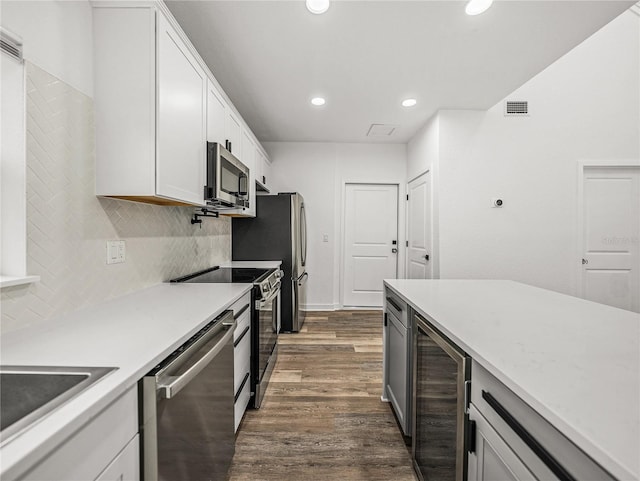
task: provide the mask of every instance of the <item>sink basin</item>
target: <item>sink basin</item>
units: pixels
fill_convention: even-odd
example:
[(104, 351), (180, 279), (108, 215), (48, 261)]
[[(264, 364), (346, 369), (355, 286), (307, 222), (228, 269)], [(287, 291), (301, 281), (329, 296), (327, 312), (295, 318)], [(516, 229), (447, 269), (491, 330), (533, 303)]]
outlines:
[(83, 391), (104, 376), (118, 368), (102, 367), (57, 367), (25, 366), (0, 366), (0, 445), (4, 444), (10, 439), (47, 415), (57, 408)]

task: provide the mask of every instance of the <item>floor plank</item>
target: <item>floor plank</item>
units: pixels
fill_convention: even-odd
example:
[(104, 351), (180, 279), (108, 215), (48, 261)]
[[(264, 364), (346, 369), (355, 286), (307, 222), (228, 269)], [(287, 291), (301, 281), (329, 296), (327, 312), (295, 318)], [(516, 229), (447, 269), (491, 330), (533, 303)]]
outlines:
[(278, 360), (261, 409), (247, 411), (238, 433), (235, 454), (230, 474), (230, 481), (277, 481), (335, 480), (354, 481), (415, 481), (410, 456), (389, 405), (380, 401), (382, 378), (382, 315), (380, 311), (308, 312), (302, 333), (280, 335)]

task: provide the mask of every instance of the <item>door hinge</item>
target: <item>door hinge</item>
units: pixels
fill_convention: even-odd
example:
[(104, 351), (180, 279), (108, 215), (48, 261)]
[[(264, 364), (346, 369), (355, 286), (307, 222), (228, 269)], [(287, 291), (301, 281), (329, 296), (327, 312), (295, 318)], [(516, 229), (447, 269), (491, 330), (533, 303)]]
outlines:
[(406, 247), (409, 247), (409, 242), (407, 239), (406, 243)]
[(387, 313), (384, 313), (384, 317), (383, 315), (384, 321), (383, 320), (384, 324), (385, 328), (387, 325)]
[(466, 434), (466, 441), (467, 451), (470, 453), (475, 453), (476, 449), (476, 422), (470, 419), (467, 419)]
[(406, 198), (407, 202), (409, 200), (409, 196), (407, 193)]

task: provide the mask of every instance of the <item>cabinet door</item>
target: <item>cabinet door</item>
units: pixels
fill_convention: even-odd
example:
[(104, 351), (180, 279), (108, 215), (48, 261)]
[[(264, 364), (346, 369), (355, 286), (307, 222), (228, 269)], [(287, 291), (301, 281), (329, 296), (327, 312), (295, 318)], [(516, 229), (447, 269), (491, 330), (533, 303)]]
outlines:
[(472, 404), (469, 411), (469, 419), (475, 423), (476, 429), (475, 451), (468, 455), (468, 481), (510, 481), (533, 480), (537, 479), (527, 468), (491, 426), (487, 420), (478, 412)]
[(226, 139), (231, 143), (231, 152), (239, 159), (244, 162), (242, 158), (242, 151), (241, 147), (242, 137), (242, 130), (240, 122), (231, 109), (227, 109), (226, 120)]
[(407, 385), (407, 330), (402, 324), (391, 312), (387, 312), (387, 347), (386, 351), (387, 357), (386, 361), (387, 373), (387, 395), (390, 400), (405, 434), (409, 434), (408, 427), (407, 398), (408, 400)]
[(226, 138), (225, 133), (226, 111), (226, 103), (221, 95), (212, 82), (208, 79), (207, 86), (207, 140), (210, 142), (215, 142), (224, 146)]
[(256, 148), (254, 143), (250, 136), (245, 132), (243, 132), (242, 150), (243, 156), (241, 160), (250, 170), (249, 179), (249, 204), (248, 215), (255, 216), (256, 208), (256, 188), (255, 181), (257, 159), (256, 152)]
[(197, 205), (204, 205), (203, 190), (205, 183), (206, 145), (206, 101), (207, 77), (185, 45), (164, 17), (159, 14), (158, 27), (158, 78), (157, 152), (156, 157), (156, 189), (158, 195)]
[(270, 184), (271, 166), (266, 156), (262, 155), (262, 162), (263, 164), (262, 169), (262, 173), (263, 179), (262, 177), (263, 185), (268, 188)]
[(140, 463), (139, 440), (139, 435), (136, 435), (120, 453), (100, 475), (95, 481), (140, 481)]

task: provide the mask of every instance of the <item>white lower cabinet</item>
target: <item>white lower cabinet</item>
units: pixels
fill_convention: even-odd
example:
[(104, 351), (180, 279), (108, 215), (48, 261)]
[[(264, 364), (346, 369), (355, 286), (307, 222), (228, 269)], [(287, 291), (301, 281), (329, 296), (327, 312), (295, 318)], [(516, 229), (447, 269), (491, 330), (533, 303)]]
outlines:
[(139, 436), (137, 434), (95, 481), (136, 481), (140, 479), (140, 449)]
[(234, 412), (234, 419), (235, 431), (237, 431), (243, 416), (247, 408), (251, 395), (251, 339), (252, 335), (251, 318), (251, 297), (249, 292), (231, 307), (234, 312), (234, 316), (237, 323), (234, 334), (234, 393), (235, 397)]
[(383, 363), (383, 398), (390, 402), (397, 418), (403, 434), (407, 436), (411, 436), (412, 388), (412, 346), (413, 342), (410, 316), (407, 304), (389, 290), (385, 289), (385, 295)]
[(468, 463), (468, 481), (509, 481), (532, 480), (536, 479), (516, 455), (479, 412), (471, 405), (469, 415), (469, 419), (475, 423), (476, 431), (475, 452), (469, 454)]
[(137, 385), (127, 391), (60, 445), (50, 454), (18, 479), (22, 481), (75, 481), (106, 480), (138, 481), (140, 478), (139, 457), (135, 455), (139, 451), (138, 430), (138, 408)]
[[(567, 480), (583, 480), (614, 481), (613, 477), (605, 471), (551, 424), (479, 364), (474, 361), (472, 365), (471, 396), (471, 403), (469, 407), (469, 420), (475, 423), (475, 444), (469, 447), (468, 481), (523, 480), (542, 480), (546, 481)], [(466, 429), (473, 429), (472, 423)]]

